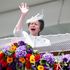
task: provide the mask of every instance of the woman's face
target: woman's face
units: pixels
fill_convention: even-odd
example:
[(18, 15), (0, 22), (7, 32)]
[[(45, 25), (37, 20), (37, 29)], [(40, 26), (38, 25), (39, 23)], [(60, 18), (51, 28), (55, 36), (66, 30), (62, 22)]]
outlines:
[(39, 21), (35, 21), (31, 23), (30, 22), (28, 29), (31, 35), (36, 36), (37, 36), (40, 31), (40, 22)]

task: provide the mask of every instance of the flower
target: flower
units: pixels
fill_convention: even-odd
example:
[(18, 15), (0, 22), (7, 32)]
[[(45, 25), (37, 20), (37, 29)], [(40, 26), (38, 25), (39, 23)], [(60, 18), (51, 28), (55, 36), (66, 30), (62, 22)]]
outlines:
[(35, 54), (35, 60), (37, 63), (40, 59), (40, 54)]
[(10, 48), (11, 53), (12, 52), (16, 52), (15, 51), (17, 47), (17, 45), (16, 47), (13, 43)]
[(33, 63), (34, 65), (35, 61), (35, 57), (36, 56), (32, 55), (30, 57), (30, 63)]
[(65, 54), (67, 55), (62, 55), (61, 60), (64, 62), (69, 62), (70, 60), (70, 54)]
[(7, 70), (24, 70), (26, 68), (28, 70), (57, 70), (61, 69), (62, 66), (63, 70), (65, 69), (68, 70), (70, 69), (70, 54), (62, 55), (61, 61), (60, 59), (58, 62), (57, 57), (55, 60), (55, 56), (53, 54), (49, 53), (39, 53), (38, 50), (33, 50), (33, 48), (29, 45), (27, 44), (23, 41), (18, 41), (18, 43), (14, 42), (16, 43), (11, 43), (4, 46), (6, 47), (2, 48), (2, 50), (0, 52), (0, 70), (3, 70), (5, 68)]
[(40, 65), (38, 65), (37, 69), (40, 70), (44, 70), (44, 66)]
[(4, 48), (2, 48), (2, 52), (6, 54), (7, 55), (8, 55), (8, 51), (10, 47), (11, 46), (4, 46)]
[(13, 57), (11, 56), (7, 56), (7, 63), (12, 63), (13, 61)]
[(45, 53), (42, 57), (43, 60), (47, 60), (45, 61), (51, 65), (54, 64), (55, 59), (53, 54), (49, 53)]
[(18, 43), (14, 42), (13, 45), (16, 45), (14, 46), (18, 47)]
[(53, 70), (61, 70), (61, 68), (60, 61), (59, 63), (56, 59), (55, 62), (53, 66)]
[(7, 51), (5, 50), (9, 50), (10, 46), (11, 45), (5, 45), (7, 46), (3, 46), (2, 51), (5, 52)]
[(30, 58), (30, 56), (33, 54), (28, 53), (30, 54), (26, 54), (26, 62), (28, 62)]
[(25, 67), (28, 69), (32, 68), (31, 67), (31, 63), (28, 61), (27, 63), (26, 61)]
[(25, 46), (21, 46), (17, 48), (15, 52), (15, 54), (17, 58), (21, 57), (25, 57), (27, 53), (26, 50)]
[(24, 57), (20, 57), (19, 60), (21, 63), (25, 63), (25, 58)]
[(11, 67), (7, 67), (7, 70), (12, 70), (12, 68)]
[(7, 67), (7, 61), (6, 61), (2, 59), (1, 61), (0, 59), (0, 65), (1, 63), (3, 68), (6, 67)]
[(4, 54), (1, 50), (0, 53), (0, 61), (4, 56)]
[(5, 46), (2, 50), (2, 51), (5, 55), (9, 55), (9, 56), (13, 54), (12, 50), (11, 52), (10, 50), (11, 46), (9, 45), (7, 46)]
[(23, 41), (18, 41), (18, 46), (26, 45), (27, 44)]
[(33, 53), (33, 48), (29, 45), (27, 45), (27, 53)]

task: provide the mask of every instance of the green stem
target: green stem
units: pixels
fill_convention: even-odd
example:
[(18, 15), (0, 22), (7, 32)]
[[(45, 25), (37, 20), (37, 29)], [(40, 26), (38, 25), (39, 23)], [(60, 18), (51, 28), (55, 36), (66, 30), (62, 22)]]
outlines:
[(22, 70), (25, 70), (25, 65), (23, 63)]

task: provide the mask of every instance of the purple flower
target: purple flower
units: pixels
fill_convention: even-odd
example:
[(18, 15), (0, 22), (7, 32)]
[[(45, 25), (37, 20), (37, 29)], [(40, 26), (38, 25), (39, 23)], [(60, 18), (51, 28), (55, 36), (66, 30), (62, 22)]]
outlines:
[(36, 70), (36, 66), (35, 65), (31, 65), (31, 69), (34, 70)]
[(9, 52), (10, 46), (6, 46), (1, 50), (7, 55), (11, 55), (13, 53)]
[(65, 62), (69, 62), (70, 60), (70, 54), (67, 54), (62, 56), (62, 61)]
[(42, 57), (42, 56), (46, 53), (40, 53), (41, 59)]
[(25, 57), (26, 55), (26, 51), (25, 51), (20, 50), (16, 51), (16, 57)]
[(27, 53), (26, 51), (26, 47), (24, 45), (19, 47), (18, 47), (15, 52), (17, 58), (18, 57), (25, 57)]
[(4, 48), (2, 50), (4, 51), (9, 50), (10, 46), (4, 46)]
[(42, 58), (43, 60), (47, 60), (45, 61), (51, 65), (54, 63), (55, 59), (53, 55), (54, 54), (47, 53), (43, 55)]
[(18, 44), (18, 46), (26, 45), (27, 44), (23, 41), (19, 41)]
[(29, 45), (27, 45), (27, 53), (33, 53), (33, 48)]
[(44, 66), (45, 70), (49, 70), (49, 67), (48, 66)]
[(23, 65), (23, 64), (19, 62), (18, 61), (18, 65), (21, 69)]
[(16, 49), (25, 50), (26, 50), (26, 46), (24, 45), (20, 46)]
[(32, 48), (28, 48), (27, 51), (27, 53), (33, 53), (33, 49)]

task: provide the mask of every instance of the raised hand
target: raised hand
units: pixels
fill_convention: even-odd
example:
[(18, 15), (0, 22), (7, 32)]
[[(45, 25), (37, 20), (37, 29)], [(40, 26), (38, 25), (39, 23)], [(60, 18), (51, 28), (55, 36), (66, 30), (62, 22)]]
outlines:
[(29, 6), (28, 8), (27, 3), (21, 3), (21, 5), (19, 5), (19, 7), (22, 13), (25, 14), (29, 11)]

